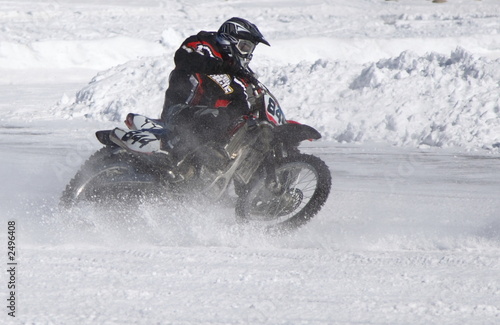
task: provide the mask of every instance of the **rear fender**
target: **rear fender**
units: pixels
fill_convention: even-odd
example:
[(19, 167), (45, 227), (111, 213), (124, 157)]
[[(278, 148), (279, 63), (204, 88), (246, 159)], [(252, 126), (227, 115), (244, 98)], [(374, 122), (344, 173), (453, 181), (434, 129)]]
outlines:
[(106, 146), (117, 147), (117, 145), (113, 142), (111, 141), (110, 136), (112, 130), (101, 130), (96, 132), (96, 136), (99, 141), (100, 142)]

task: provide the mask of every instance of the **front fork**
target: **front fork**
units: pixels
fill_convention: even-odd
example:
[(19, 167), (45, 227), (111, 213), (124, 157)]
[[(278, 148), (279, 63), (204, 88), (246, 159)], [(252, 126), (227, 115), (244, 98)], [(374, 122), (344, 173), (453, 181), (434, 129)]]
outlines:
[(294, 145), (283, 143), (276, 143), (272, 145), (274, 149), (269, 151), (264, 160), (264, 168), (266, 176), (265, 180), (265, 184), (268, 189), (274, 194), (279, 196), (284, 194), (287, 189), (287, 184), (283, 184), (282, 180), (279, 179), (277, 173), (276, 175), (276, 170), (279, 166), (278, 162), (287, 157), (300, 154), (300, 152), (298, 148), (299, 144)]
[[(277, 150), (271, 150), (266, 156), (264, 160), (264, 169), (266, 177), (265, 178), (265, 185), (267, 189), (271, 191), (271, 193), (277, 196), (281, 196), (285, 192), (286, 188), (279, 179), (276, 171), (278, 164), (279, 158), (277, 157), (278, 153)], [(280, 156), (284, 156), (281, 153)]]

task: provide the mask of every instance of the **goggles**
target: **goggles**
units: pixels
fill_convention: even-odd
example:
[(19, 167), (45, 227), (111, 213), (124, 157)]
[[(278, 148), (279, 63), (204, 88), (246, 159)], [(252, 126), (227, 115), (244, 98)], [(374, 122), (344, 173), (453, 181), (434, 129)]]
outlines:
[(240, 39), (236, 45), (236, 47), (239, 52), (243, 57), (247, 57), (251, 55), (253, 52), (256, 46), (256, 44), (251, 41), (243, 39)]

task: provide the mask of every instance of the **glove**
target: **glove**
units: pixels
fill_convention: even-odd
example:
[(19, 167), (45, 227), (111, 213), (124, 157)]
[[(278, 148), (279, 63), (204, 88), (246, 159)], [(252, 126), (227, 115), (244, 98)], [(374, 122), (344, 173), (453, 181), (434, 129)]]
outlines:
[(255, 76), (255, 74), (251, 71), (248, 69), (241, 68), (235, 75), (235, 76), (243, 79), (256, 86), (260, 85), (259, 84), (259, 82)]
[(248, 82), (253, 84), (257, 86), (259, 82), (255, 76), (255, 74), (248, 68), (246, 68), (242, 67), (240, 63), (236, 60), (232, 58), (231, 59), (224, 62), (222, 70), (228, 73), (229, 74), (245, 80)]

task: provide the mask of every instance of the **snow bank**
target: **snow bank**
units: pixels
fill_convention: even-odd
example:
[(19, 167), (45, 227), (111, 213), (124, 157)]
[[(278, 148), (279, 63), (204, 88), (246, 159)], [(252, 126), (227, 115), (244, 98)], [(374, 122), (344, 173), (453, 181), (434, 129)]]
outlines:
[[(440, 147), (489, 148), (500, 145), (500, 98), (498, 91), (500, 76), (500, 59), (492, 60), (482, 57), (476, 57), (463, 49), (458, 48), (449, 55), (430, 53), (422, 56), (406, 51), (395, 57), (362, 65), (340, 61), (321, 60), (284, 65), (268, 59), (255, 66), (262, 79), (279, 98), (288, 118), (315, 126), (323, 133), (326, 139), (347, 142), (383, 141), (399, 146), (433, 146)], [(157, 117), (161, 113), (164, 91), (168, 85), (168, 75), (172, 67), (172, 53), (164, 56), (135, 60), (100, 73), (72, 99), (66, 98), (52, 109), (55, 114), (65, 118), (84, 117), (97, 120), (122, 121), (128, 112), (135, 112)]]
[(483, 58), (477, 58), (462, 49), (458, 49), (448, 56), (432, 53), (420, 57), (410, 52), (404, 52), (398, 57), (369, 64), (356, 74), (346, 90), (340, 92), (341, 99), (332, 101), (333, 110), (332, 114), (324, 126), (332, 138), (342, 141), (382, 140), (398, 145), (427, 145), (441, 147), (456, 146), (470, 148), (474, 148), (494, 145), (500, 141), (500, 98), (497, 91), (500, 74), (500, 60), (493, 61)]
[(73, 99), (64, 96), (52, 110), (54, 115), (65, 118), (83, 117), (103, 121), (123, 121), (126, 115), (130, 112), (140, 113), (153, 117), (159, 116), (162, 106), (164, 92), (168, 85), (168, 78), (171, 67), (166, 64), (171, 59), (164, 57), (153, 57), (149, 58), (134, 60), (122, 65), (117, 66), (96, 75), (89, 84), (78, 92)]
[(351, 124), (356, 137), (386, 140), (399, 145), (405, 144), (426, 145), (441, 147), (451, 146), (472, 147), (490, 146), (500, 141), (500, 98), (498, 92), (500, 76), (500, 60), (492, 61), (482, 58), (477, 58), (462, 49), (458, 49), (447, 56), (433, 53), (420, 57), (408, 52), (404, 52), (396, 58), (384, 60), (368, 65), (349, 85), (355, 100), (366, 106), (351, 118), (362, 123)]

